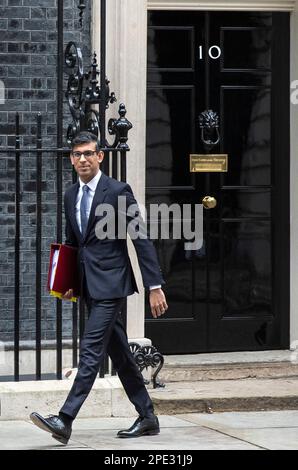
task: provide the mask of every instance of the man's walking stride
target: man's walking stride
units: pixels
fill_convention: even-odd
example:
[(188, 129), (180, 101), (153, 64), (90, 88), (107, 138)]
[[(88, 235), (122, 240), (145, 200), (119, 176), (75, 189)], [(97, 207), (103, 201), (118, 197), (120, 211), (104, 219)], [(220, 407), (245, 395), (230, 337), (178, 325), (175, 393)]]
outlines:
[[(126, 207), (137, 207), (135, 198), (129, 185), (108, 177), (99, 169), (105, 154), (100, 150), (96, 135), (83, 131), (74, 140), (72, 144), (71, 160), (80, 180), (66, 191), (64, 200), (66, 223), (66, 244), (78, 247), (78, 261), (82, 290), (81, 295), (85, 300), (89, 314), (80, 348), (80, 358), (77, 374), (70, 392), (58, 415), (45, 418), (35, 412), (30, 415), (32, 422), (49, 433), (56, 439), (66, 445), (71, 435), (72, 424), (91, 389), (107, 352), (110, 357), (129, 399), (134, 405), (139, 417), (129, 429), (118, 431), (118, 437), (135, 437), (159, 434), (159, 424), (141, 374), (131, 353), (126, 332), (123, 326), (120, 313), (126, 297), (138, 291), (129, 257), (126, 238), (119, 237), (117, 231), (117, 222), (115, 237), (100, 239), (96, 228), (102, 217), (97, 210), (103, 204), (109, 204), (114, 210), (118, 221), (123, 219), (123, 213), (119, 214), (118, 200), (120, 196), (126, 203)], [(144, 287), (150, 289), (149, 298), (152, 314), (155, 319), (164, 314), (168, 307), (161, 287), (164, 283), (159, 266), (155, 249), (151, 241), (144, 237), (132, 237), (142, 276)], [(126, 227), (133, 218), (127, 211), (125, 213), (125, 221)], [(71, 299), (74, 294), (72, 290), (64, 294), (64, 299)]]

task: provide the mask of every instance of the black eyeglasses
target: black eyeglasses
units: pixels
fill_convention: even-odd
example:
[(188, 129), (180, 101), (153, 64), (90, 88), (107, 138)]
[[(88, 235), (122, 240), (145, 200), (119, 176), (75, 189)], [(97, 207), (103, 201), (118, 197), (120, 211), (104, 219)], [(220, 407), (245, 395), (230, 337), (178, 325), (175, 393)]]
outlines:
[(87, 150), (89, 151), (81, 152), (73, 152), (72, 155), (74, 158), (79, 159), (83, 156), (88, 159), (89, 158), (95, 156), (93, 155), (98, 153), (95, 151)]

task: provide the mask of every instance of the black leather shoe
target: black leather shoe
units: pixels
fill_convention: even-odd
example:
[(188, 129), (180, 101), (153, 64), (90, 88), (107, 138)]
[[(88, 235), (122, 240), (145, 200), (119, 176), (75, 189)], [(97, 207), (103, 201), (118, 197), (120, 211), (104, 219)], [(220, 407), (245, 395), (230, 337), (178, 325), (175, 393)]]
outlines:
[(151, 418), (145, 418), (139, 417), (131, 427), (127, 430), (120, 430), (117, 435), (118, 437), (123, 438), (131, 438), (138, 437), (146, 435), (154, 435), (159, 434), (160, 431), (158, 418), (153, 414)]
[(65, 423), (61, 417), (57, 416), (50, 416), (46, 418), (43, 417), (37, 413), (34, 412), (30, 414), (30, 418), (35, 425), (39, 427), (39, 428), (52, 434), (52, 437), (57, 440), (61, 443), (65, 445), (67, 444), (71, 435), (72, 429), (71, 424)]

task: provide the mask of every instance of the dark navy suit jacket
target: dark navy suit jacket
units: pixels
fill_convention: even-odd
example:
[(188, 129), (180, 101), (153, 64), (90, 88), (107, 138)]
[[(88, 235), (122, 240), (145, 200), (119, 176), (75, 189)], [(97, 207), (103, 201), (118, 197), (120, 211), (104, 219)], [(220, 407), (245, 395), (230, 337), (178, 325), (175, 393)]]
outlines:
[[(118, 196), (124, 197), (127, 207), (137, 204), (130, 186), (107, 176), (102, 172), (93, 200), (86, 233), (83, 239), (77, 223), (75, 209), (79, 183), (72, 186), (65, 193), (64, 202), (66, 222), (66, 243), (79, 248), (78, 255), (79, 270), (81, 281), (85, 275), (88, 290), (91, 297), (96, 300), (105, 300), (124, 297), (128, 296), (138, 291), (128, 252), (126, 239), (117, 239), (117, 233), (118, 227), (116, 222), (116, 238), (100, 240), (96, 235), (96, 225), (104, 216), (95, 216), (96, 208), (102, 204), (108, 204), (113, 206), (117, 216), (118, 210)], [(148, 239), (137, 238), (133, 243), (136, 251), (144, 285), (147, 288), (151, 286), (164, 284), (155, 249), (152, 242)], [(126, 225), (133, 219), (126, 216)]]

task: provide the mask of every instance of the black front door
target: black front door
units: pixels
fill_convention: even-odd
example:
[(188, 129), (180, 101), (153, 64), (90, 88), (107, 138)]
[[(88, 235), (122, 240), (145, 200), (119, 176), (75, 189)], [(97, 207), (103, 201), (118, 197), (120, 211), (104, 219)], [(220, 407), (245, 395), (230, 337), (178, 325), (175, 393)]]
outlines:
[[(163, 353), (195, 353), (199, 352), (274, 349), (289, 347), (289, 15), (285, 13), (255, 12), (149, 12), (148, 44), (147, 143), (147, 180), (146, 197), (147, 205), (152, 203), (200, 204), (206, 195), (216, 199), (217, 207), (204, 211), (204, 245), (196, 251), (185, 251), (185, 240), (159, 240), (156, 244), (162, 269), (167, 283), (165, 287), (169, 308), (167, 315), (159, 320), (152, 320), (147, 304), (146, 319), (146, 334)], [(229, 155), (228, 173), (190, 173), (189, 154), (202, 154), (206, 151), (202, 143), (198, 120), (199, 114), (208, 108), (219, 114), (221, 143), (213, 149), (213, 153)]]

